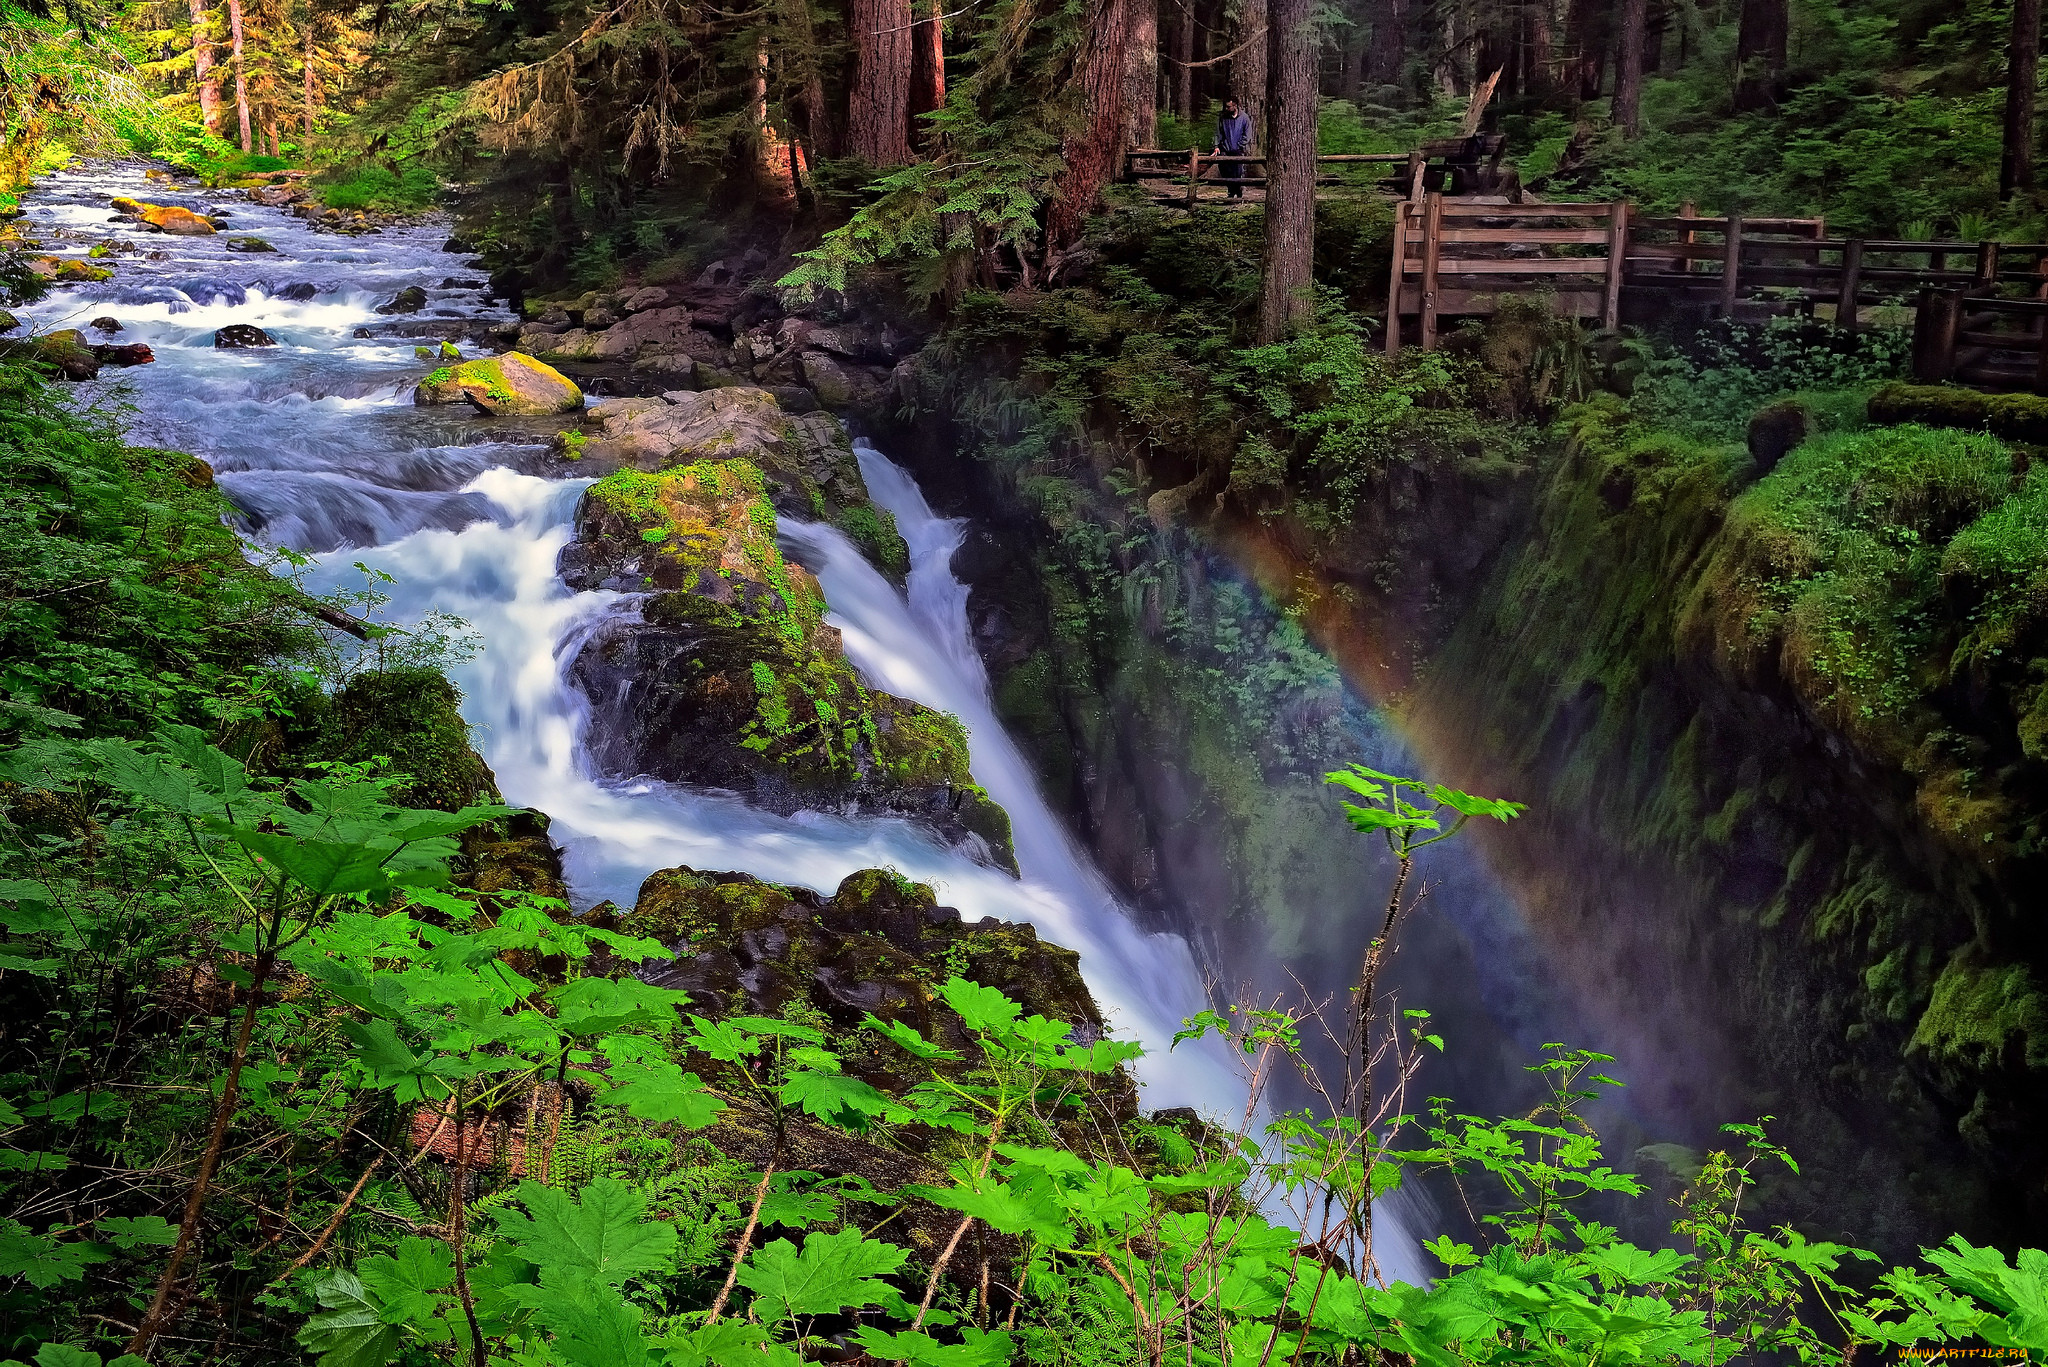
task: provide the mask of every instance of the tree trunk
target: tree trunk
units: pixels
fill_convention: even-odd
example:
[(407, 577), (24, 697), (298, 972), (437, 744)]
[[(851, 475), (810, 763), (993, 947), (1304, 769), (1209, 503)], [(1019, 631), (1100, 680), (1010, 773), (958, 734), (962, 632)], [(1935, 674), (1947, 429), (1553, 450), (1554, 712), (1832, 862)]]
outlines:
[(2017, 193), (2030, 193), (2035, 187), (2034, 153), (2035, 145), (2035, 91), (2041, 40), (2042, 0), (2014, 0), (2008, 59), (2008, 70), (1999, 189), (2001, 199)]
[(839, 154), (838, 130), (834, 122), (832, 106), (827, 99), (817, 54), (819, 46), (809, 0), (790, 0), (782, 9), (782, 21), (787, 33), (784, 60), (802, 63), (795, 75), (800, 86), (807, 157), (813, 159), (829, 158)]
[(1309, 292), (1313, 265), (1317, 114), (1316, 59), (1318, 35), (1313, 21), (1314, 0), (1270, 0), (1270, 132), (1266, 146), (1265, 255), (1258, 337), (1262, 344), (1279, 340), (1312, 321), (1315, 305)]
[(1566, 23), (1566, 45), (1570, 53), (1561, 83), (1567, 91), (1575, 91), (1579, 100), (1597, 99), (1601, 92), (1607, 36), (1606, 11), (1598, 0), (1571, 0)]
[(1173, 31), (1172, 113), (1185, 122), (1194, 118), (1193, 97), (1193, 69), (1196, 21), (1193, 0), (1178, 0)]
[(206, 0), (189, 0), (195, 72), (195, 84), (203, 127), (217, 133), (220, 114), (220, 82), (215, 70), (210, 15)]
[(317, 80), (315, 66), (315, 33), (310, 12), (304, 29), (303, 72), (302, 144), (301, 156), (310, 154), (312, 143)]
[(1740, 111), (1774, 108), (1783, 93), (1783, 81), (1788, 59), (1789, 21), (1788, 0), (1742, 0), (1737, 53), (1738, 76), (1734, 107)]
[(251, 116), (244, 58), (244, 26), (241, 0), (227, 0), (230, 19), (232, 46), (231, 51), (241, 148), (246, 155), (253, 151)]
[(854, 73), (849, 100), (847, 152), (877, 167), (901, 166), (913, 159), (908, 138), (909, 124), (908, 101), (913, 67), (912, 44), (913, 18), (911, 0), (851, 0), (849, 20), (855, 47)]
[(908, 135), (913, 146), (922, 147), (927, 143), (926, 126), (920, 117), (942, 107), (945, 100), (945, 88), (943, 21), (938, 0), (929, 0), (930, 15), (919, 20), (912, 31), (912, 73), (907, 112), (911, 121)]
[(1158, 0), (1131, 0), (1132, 12), (1123, 97), (1122, 148), (1149, 147), (1156, 142), (1158, 109)]
[(1546, 95), (1555, 89), (1556, 83), (1552, 69), (1553, 55), (1552, 15), (1548, 0), (1544, 0), (1527, 11), (1527, 65), (1528, 75), (1526, 86), (1528, 93), (1539, 96)]
[(1085, 31), (1094, 36), (1082, 60), (1081, 80), (1085, 123), (1079, 132), (1068, 137), (1062, 148), (1066, 167), (1048, 217), (1045, 260), (1050, 271), (1057, 255), (1079, 241), (1083, 221), (1094, 206), (1104, 186), (1119, 172), (1127, 126), (1124, 105), (1131, 59), (1129, 49), (1137, 9), (1153, 0), (1092, 0)]
[(1622, 0), (1615, 86), (1610, 121), (1623, 129), (1626, 137), (1632, 140), (1640, 134), (1640, 106), (1643, 80), (1647, 9), (1647, 0)]
[[(1226, 95), (1237, 99), (1242, 110), (1251, 119), (1255, 148), (1267, 150), (1269, 137), (1267, 99), (1268, 95), (1270, 42), (1268, 33), (1269, 0), (1243, 0), (1233, 49), (1242, 49), (1230, 60), (1230, 83)], [(1254, 42), (1253, 34), (1261, 35)]]
[(1409, 0), (1373, 0), (1371, 12), (1371, 33), (1367, 56), (1366, 79), (1368, 84), (1379, 86), (1395, 85), (1400, 81), (1405, 51), (1406, 30)]

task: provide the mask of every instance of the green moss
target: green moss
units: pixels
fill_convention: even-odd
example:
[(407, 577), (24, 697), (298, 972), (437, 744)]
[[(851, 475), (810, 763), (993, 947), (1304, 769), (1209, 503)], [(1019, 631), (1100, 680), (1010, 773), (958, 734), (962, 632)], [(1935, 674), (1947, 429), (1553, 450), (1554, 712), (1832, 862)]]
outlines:
[[(842, 511), (835, 524), (850, 537), (868, 558), (886, 573), (902, 576), (909, 568), (908, 547), (899, 533), (892, 513), (869, 504), (857, 504)], [(822, 512), (822, 499), (818, 498), (818, 505)]]
[(459, 711), (461, 694), (445, 676), (429, 668), (400, 668), (360, 676), (318, 707), (317, 738), (304, 750), (324, 759), (355, 763), (388, 758), (391, 770), (409, 779), (392, 796), (402, 803), (451, 811), (495, 795), (490, 771), (470, 746), (468, 728)]
[(1990, 394), (1945, 386), (1890, 384), (1871, 395), (1868, 407), (1870, 422), (1886, 424), (1910, 423), (1985, 431), (2010, 440), (2033, 442), (2048, 441), (2048, 398), (2031, 394)]
[(1979, 1067), (1994, 1068), (2009, 1060), (2037, 1069), (2048, 1068), (2048, 997), (2031, 967), (2021, 963), (1984, 963), (1976, 950), (1966, 950), (1951, 961), (1935, 984), (1932, 999), (1915, 1028), (1911, 1043), (1937, 1057), (1966, 1061)]
[[(814, 580), (787, 564), (776, 541), (777, 523), (763, 474), (749, 461), (700, 462), (655, 473), (624, 469), (594, 484), (586, 495), (594, 505), (639, 531), (643, 539), (660, 547), (656, 554), (695, 574), (751, 579), (772, 589), (777, 601), (765, 614), (790, 645), (801, 649), (813, 638), (821, 623), (826, 604)], [(746, 570), (733, 570), (726, 561), (736, 555)]]

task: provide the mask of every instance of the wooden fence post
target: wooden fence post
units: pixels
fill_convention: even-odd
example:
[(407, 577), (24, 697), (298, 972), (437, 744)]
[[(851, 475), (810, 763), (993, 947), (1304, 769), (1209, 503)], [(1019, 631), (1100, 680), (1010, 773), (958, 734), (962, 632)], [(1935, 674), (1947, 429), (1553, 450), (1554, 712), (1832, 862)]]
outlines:
[(1739, 278), (1742, 248), (1743, 221), (1740, 215), (1731, 215), (1725, 220), (1724, 239), (1724, 267), (1721, 285), (1721, 313), (1724, 318), (1734, 319), (1739, 295)]
[(1200, 170), (1200, 157), (1197, 147), (1191, 146), (1189, 150), (1188, 173), (1187, 207), (1191, 212), (1196, 205)]
[(2036, 362), (2032, 388), (2035, 394), (2048, 394), (2048, 323), (2044, 323), (2039, 332), (2036, 343)]
[(1385, 349), (1388, 359), (1397, 359), (1401, 342), (1401, 306), (1405, 285), (1405, 267), (1408, 256), (1407, 235), (1417, 207), (1412, 201), (1402, 200), (1395, 205), (1395, 239), (1393, 249), (1388, 298)]
[(1425, 195), (1423, 217), (1423, 263), (1420, 293), (1420, 345), (1424, 351), (1433, 351), (1436, 343), (1436, 317), (1443, 193), (1429, 192)]
[(1842, 329), (1853, 334), (1859, 327), (1858, 306), (1863, 248), (1863, 239), (1851, 239), (1844, 244), (1842, 255), (1842, 271), (1836, 303), (1836, 325)]
[(1976, 270), (1976, 282), (1979, 287), (1995, 287), (1999, 262), (1999, 244), (1994, 241), (1983, 241), (1978, 244), (1978, 258)]
[[(1677, 273), (1696, 273), (1697, 265), (1689, 256), (1682, 256), (1676, 263)], [(1695, 202), (1685, 201), (1680, 206), (1678, 216), (1683, 219), (1690, 219), (1697, 216)], [(1682, 246), (1690, 247), (1696, 244), (1697, 234), (1691, 230), (1686, 230), (1679, 235), (1679, 241)]]
[(1916, 314), (1913, 343), (1913, 375), (1917, 382), (1935, 384), (1948, 382), (1953, 376), (1957, 338), (1960, 328), (1965, 291), (1928, 289), (1922, 292)]
[(1408, 155), (1404, 193), (1404, 199), (1419, 201), (1422, 193), (1422, 181), (1427, 159), (1421, 151), (1411, 151)]
[(1602, 318), (1602, 326), (1611, 330), (1619, 326), (1619, 308), (1624, 277), (1629, 229), (1629, 205), (1627, 201), (1616, 201), (1611, 206), (1611, 219), (1609, 235), (1609, 258)]

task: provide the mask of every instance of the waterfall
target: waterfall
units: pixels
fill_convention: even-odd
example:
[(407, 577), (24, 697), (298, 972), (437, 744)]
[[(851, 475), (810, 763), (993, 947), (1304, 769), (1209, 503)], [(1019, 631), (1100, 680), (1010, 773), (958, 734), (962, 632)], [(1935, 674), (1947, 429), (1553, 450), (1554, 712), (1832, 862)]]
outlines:
[[(958, 715), (969, 733), (973, 774), (1010, 813), (1022, 879), (977, 863), (905, 821), (804, 813), (786, 818), (752, 808), (732, 796), (648, 780), (601, 781), (586, 762), (587, 707), (565, 678), (569, 664), (607, 614), (637, 612), (637, 599), (609, 592), (571, 593), (555, 572), (585, 480), (550, 480), (522, 472), (556, 424), (482, 420), (465, 411), (413, 407), (419, 337), (464, 336), (509, 314), (477, 296), (478, 282), (439, 278), (473, 266), (441, 252), (439, 226), (392, 227), (370, 241), (314, 233), (307, 224), (225, 193), (181, 191), (145, 180), (139, 166), (111, 166), (46, 177), (28, 208), (37, 228), (59, 253), (77, 254), (119, 232), (107, 224), (106, 199), (120, 194), (235, 215), (234, 233), (261, 232), (279, 251), (240, 257), (215, 238), (149, 238), (155, 253), (120, 257), (114, 281), (62, 288), (21, 314), (40, 331), (115, 317), (121, 342), (148, 342), (158, 362), (109, 375), (134, 403), (134, 439), (201, 455), (257, 539), (316, 553), (303, 578), (313, 592), (364, 587), (363, 566), (392, 575), (382, 616), (402, 624), (439, 611), (471, 623), (475, 652), (448, 665), (475, 740), (507, 800), (548, 814), (578, 904), (631, 903), (648, 873), (682, 864), (830, 891), (850, 872), (883, 865), (931, 885), (966, 917), (1031, 922), (1050, 941), (1080, 951), (1082, 973), (1114, 1030), (1147, 1048), (1136, 1069), (1148, 1107), (1193, 1106), (1233, 1128), (1245, 1113), (1245, 1087), (1221, 1048), (1170, 1045), (1182, 1018), (1208, 1004), (1193, 955), (1179, 936), (1143, 932), (1040, 795), (1030, 767), (994, 715), (986, 675), (967, 628), (966, 589), (949, 568), (964, 524), (935, 515), (910, 476), (863, 443), (857, 455), (875, 501), (893, 513), (913, 555), (906, 594), (889, 583), (833, 528), (784, 521), (787, 543), (820, 576), (851, 661), (874, 685)], [(1386, 1211), (1378, 1240), (1388, 1272), (1412, 1280), (1423, 1275), (1420, 1255)], [(281, 345), (252, 351), (216, 350), (211, 333), (229, 322), (262, 325)], [(374, 306), (415, 283), (429, 288), (429, 307), (410, 321), (380, 318)]]

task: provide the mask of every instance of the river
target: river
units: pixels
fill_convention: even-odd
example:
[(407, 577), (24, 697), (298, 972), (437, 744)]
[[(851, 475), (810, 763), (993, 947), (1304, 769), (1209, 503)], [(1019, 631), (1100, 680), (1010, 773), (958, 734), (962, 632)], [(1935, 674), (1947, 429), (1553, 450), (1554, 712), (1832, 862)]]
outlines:
[[(585, 763), (586, 708), (564, 673), (600, 619), (637, 610), (630, 595), (569, 591), (555, 571), (585, 481), (530, 474), (557, 422), (489, 419), (464, 407), (415, 407), (410, 393), (426, 368), (413, 348), (471, 335), (512, 315), (485, 298), (474, 261), (442, 250), (448, 226), (433, 222), (356, 237), (315, 232), (305, 222), (231, 192), (196, 192), (145, 179), (141, 165), (99, 165), (48, 176), (26, 202), (29, 229), (54, 253), (74, 255), (124, 236), (141, 250), (115, 257), (113, 280), (59, 290), (21, 314), (41, 331), (115, 318), (118, 343), (147, 342), (157, 360), (81, 387), (82, 396), (126, 401), (132, 438), (206, 458), (255, 541), (311, 554), (302, 579), (315, 592), (364, 586), (364, 567), (390, 575), (383, 617), (400, 624), (445, 612), (469, 623), (475, 653), (450, 665), (474, 738), (507, 800), (548, 814), (576, 904), (630, 903), (649, 872), (682, 864), (830, 891), (851, 871), (885, 865), (932, 886), (965, 916), (1031, 922), (1048, 940), (1080, 951), (1082, 972), (1114, 1030), (1148, 1049), (1137, 1069), (1148, 1107), (1192, 1106), (1232, 1124), (1244, 1114), (1245, 1084), (1222, 1051), (1169, 1044), (1182, 1018), (1208, 1003), (1195, 958), (1180, 936), (1143, 931), (1041, 795), (1032, 771), (995, 716), (966, 619), (967, 590), (950, 568), (963, 524), (933, 513), (912, 477), (865, 442), (857, 450), (873, 498), (895, 515), (914, 562), (903, 591), (886, 580), (833, 528), (783, 522), (788, 550), (819, 575), (850, 658), (872, 684), (957, 715), (968, 729), (974, 775), (1011, 814), (1021, 880), (947, 850), (905, 821), (760, 812), (731, 796), (647, 780), (605, 782)], [(109, 218), (114, 195), (231, 215), (218, 237), (140, 235)], [(1385, 1272), (1413, 1280), (1427, 1274), (1419, 1252), (1388, 1210), (1376, 1241)], [(216, 349), (213, 331), (232, 322), (264, 327), (276, 347)], [(375, 308), (413, 284), (429, 294), (419, 314), (381, 317)], [(275, 252), (230, 252), (231, 237), (260, 235)]]

